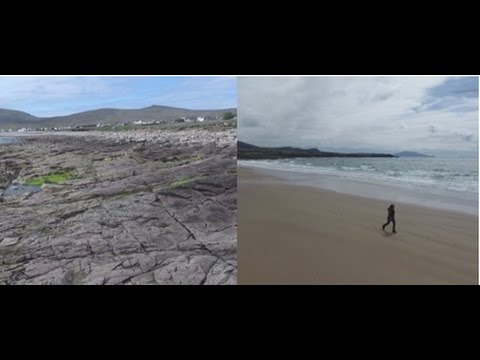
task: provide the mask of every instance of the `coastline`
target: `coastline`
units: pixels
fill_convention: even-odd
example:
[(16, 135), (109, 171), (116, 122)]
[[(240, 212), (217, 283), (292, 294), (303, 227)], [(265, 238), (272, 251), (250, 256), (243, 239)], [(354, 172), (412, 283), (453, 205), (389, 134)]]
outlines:
[(142, 128), (123, 131), (101, 131), (97, 130), (87, 131), (35, 131), (19, 133), (17, 132), (4, 133), (0, 132), (0, 138), (18, 139), (35, 138), (59, 138), (63, 137), (78, 138), (85, 138), (103, 140), (113, 140), (119, 142), (138, 142), (157, 143), (176, 142), (190, 144), (198, 143), (200, 138), (203, 145), (213, 141), (216, 145), (229, 145), (237, 140), (236, 129), (229, 125), (217, 124), (209, 124), (203, 128), (198, 127), (194, 128), (189, 126), (166, 129), (150, 129)]
[(369, 181), (363, 181), (327, 174), (314, 174), (252, 166), (242, 161), (238, 164), (240, 169), (262, 175), (258, 177), (250, 177), (247, 181), (254, 182), (265, 182), (266, 177), (271, 182), (280, 184), (284, 183), (318, 189), (328, 190), (333, 192), (371, 199), (381, 200), (389, 202), (406, 204), (440, 210), (453, 211), (478, 216), (478, 194), (473, 195), (467, 192), (449, 191), (431, 188), (403, 187), (394, 184)]
[(478, 284), (478, 217), (472, 214), (401, 203), (397, 204), (397, 234), (391, 234), (391, 226), (384, 232), (380, 227), (386, 220), (386, 209), (389, 203), (383, 200), (330, 191), (318, 187), (304, 186), (304, 183), (277, 177), (274, 173), (238, 166), (238, 238), (239, 284)]

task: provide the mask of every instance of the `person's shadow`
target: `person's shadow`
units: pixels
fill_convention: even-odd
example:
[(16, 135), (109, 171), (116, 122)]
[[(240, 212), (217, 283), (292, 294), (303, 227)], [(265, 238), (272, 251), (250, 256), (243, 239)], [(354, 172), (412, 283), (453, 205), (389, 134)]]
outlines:
[(384, 237), (389, 237), (393, 235), (394, 235), (394, 233), (386, 231), (387, 230), (380, 230), (383, 234)]

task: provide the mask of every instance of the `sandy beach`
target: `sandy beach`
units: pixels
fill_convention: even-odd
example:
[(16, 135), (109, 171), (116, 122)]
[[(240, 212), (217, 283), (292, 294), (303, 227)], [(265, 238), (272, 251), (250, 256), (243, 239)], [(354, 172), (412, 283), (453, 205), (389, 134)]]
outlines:
[(384, 201), (349, 195), (321, 189), (284, 183), (269, 177), (256, 170), (240, 167), (238, 174), (238, 284), (478, 284), (478, 216), (418, 206), (396, 203), (397, 234), (392, 234), (391, 225), (382, 231), (381, 226), (386, 220), (388, 203)]

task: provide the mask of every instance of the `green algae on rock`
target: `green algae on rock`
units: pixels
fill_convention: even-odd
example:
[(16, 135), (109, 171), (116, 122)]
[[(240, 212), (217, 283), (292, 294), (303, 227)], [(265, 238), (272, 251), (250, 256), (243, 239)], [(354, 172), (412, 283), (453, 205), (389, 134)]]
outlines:
[(69, 171), (57, 172), (42, 176), (33, 177), (27, 180), (26, 179), (26, 184), (32, 186), (41, 186), (44, 184), (59, 184), (71, 179), (73, 177), (73, 173), (71, 170), (67, 170)]

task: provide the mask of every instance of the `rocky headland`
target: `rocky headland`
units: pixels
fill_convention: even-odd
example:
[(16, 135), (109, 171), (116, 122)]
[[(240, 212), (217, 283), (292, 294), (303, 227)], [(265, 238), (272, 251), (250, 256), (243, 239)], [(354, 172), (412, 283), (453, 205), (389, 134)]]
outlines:
[(238, 158), (244, 160), (276, 159), (293, 158), (309, 158), (332, 157), (353, 157), (357, 158), (366, 157), (384, 157), (391, 158), (396, 157), (395, 155), (380, 153), (349, 153), (329, 152), (321, 151), (315, 148), (307, 149), (292, 147), (261, 147), (239, 141), (238, 144)]

